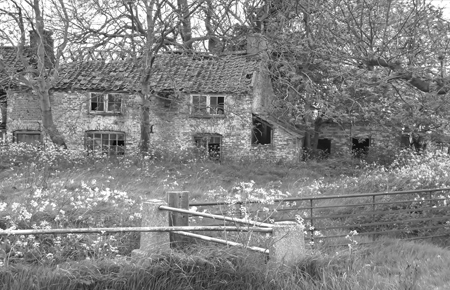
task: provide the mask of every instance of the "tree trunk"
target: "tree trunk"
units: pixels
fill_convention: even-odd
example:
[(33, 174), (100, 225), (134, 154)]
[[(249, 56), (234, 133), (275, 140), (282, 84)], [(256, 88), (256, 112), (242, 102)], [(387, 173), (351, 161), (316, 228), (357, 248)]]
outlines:
[(188, 43), (186, 46), (187, 49), (192, 49), (192, 43), (189, 41), (192, 39), (192, 35), (191, 18), (189, 9), (188, 2), (187, 0), (178, 0), (178, 7), (180, 11), (182, 27), (181, 34), (182, 40), (184, 44)]
[(141, 153), (145, 154), (149, 150), (150, 134), (150, 119), (149, 112), (150, 114), (150, 109), (146, 101), (147, 99), (148, 101), (148, 96), (142, 96), (143, 100), (143, 103), (141, 109), (141, 115), (142, 113), (141, 120)]
[(219, 39), (213, 35), (215, 34), (214, 29), (213, 31), (212, 19), (214, 11), (213, 7), (212, 0), (207, 0), (206, 4), (207, 6), (205, 9), (205, 20), (204, 20), (206, 32), (209, 37), (208, 42), (208, 48), (209, 52), (216, 54), (217, 53), (218, 54), (220, 49), (219, 44)]
[(319, 117), (314, 120), (314, 127), (312, 128), (310, 127), (306, 129), (305, 134), (303, 146), (304, 153), (303, 160), (312, 159), (316, 157), (317, 157), (317, 151), (318, 141), (320, 137), (320, 135), (321, 127), (324, 122), (323, 122), (322, 118)]
[(46, 65), (46, 53), (45, 48), (47, 45), (44, 40), (44, 24), (39, 4), (39, 0), (34, 0), (33, 4), (33, 8), (36, 18), (36, 31), (39, 37), (39, 42), (36, 53), (37, 57), (37, 62), (38, 74), (34, 82), (34, 88), (40, 99), (42, 117), (42, 124), (45, 131), (47, 133), (54, 144), (66, 149), (67, 147), (63, 135), (58, 130), (54, 123), (50, 100), (49, 85), (47, 78), (49, 69)]
[(52, 111), (50, 101), (50, 96), (48, 90), (43, 92), (39, 92), (40, 101), (41, 105), (42, 117), (42, 123), (44, 130), (49, 136), (52, 142), (56, 145), (65, 149), (67, 149), (67, 145), (66, 145), (64, 137), (59, 131), (54, 123)]
[(155, 55), (158, 51), (154, 52), (155, 36), (154, 37), (155, 23), (154, 14), (155, 0), (144, 1), (146, 10), (147, 26), (146, 42), (144, 50), (143, 73), (141, 76), (141, 96), (142, 100), (141, 115), (141, 138), (140, 151), (143, 155), (148, 152), (150, 139), (149, 132), (150, 134), (150, 94), (151, 96), (150, 82)]

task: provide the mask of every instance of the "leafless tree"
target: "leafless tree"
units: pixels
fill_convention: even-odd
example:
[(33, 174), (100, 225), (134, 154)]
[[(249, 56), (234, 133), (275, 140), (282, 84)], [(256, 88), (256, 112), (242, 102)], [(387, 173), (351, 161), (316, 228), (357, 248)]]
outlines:
[[(0, 8), (0, 12), (5, 20), (0, 28), (0, 38), (4, 41), (16, 47), (16, 63), (9, 64), (0, 59), (0, 68), (7, 73), (12, 83), (16, 85), (24, 85), (34, 92), (39, 97), (42, 114), (42, 123), (43, 129), (48, 135), (53, 143), (59, 146), (66, 147), (64, 138), (55, 125), (53, 119), (50, 90), (58, 79), (58, 74), (62, 55), (67, 44), (67, 39), (69, 27), (69, 18), (64, 0), (52, 0), (47, 4), (51, 5), (47, 12), (58, 15), (60, 20), (61, 36), (60, 41), (55, 54), (50, 44), (46, 42), (46, 36), (44, 16), (44, 10), (39, 0), (21, 1), (10, 0), (7, 6)], [(35, 46), (33, 51), (27, 47), (25, 41), (27, 28), (31, 30), (37, 36)]]

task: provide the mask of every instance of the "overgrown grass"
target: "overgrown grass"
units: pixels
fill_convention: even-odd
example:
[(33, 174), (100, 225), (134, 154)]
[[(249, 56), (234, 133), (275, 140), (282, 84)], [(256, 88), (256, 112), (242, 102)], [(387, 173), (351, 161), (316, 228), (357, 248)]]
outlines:
[[(403, 152), (389, 165), (368, 164), (356, 159), (333, 159), (297, 164), (271, 164), (260, 162), (215, 163), (199, 159), (159, 159), (154, 156), (145, 158), (135, 155), (112, 159), (95, 156), (85, 156), (82, 152), (61, 150), (49, 148), (45, 151), (13, 146), (10, 150), (0, 152), (0, 229), (91, 227), (139, 226), (141, 201), (151, 198), (163, 198), (166, 190), (188, 190), (191, 200), (234, 200), (255, 199), (261, 202), (262, 209), (276, 197), (326, 195), (442, 187), (450, 187), (450, 161), (447, 155), (425, 154), (419, 155)], [(4, 251), (9, 267), (1, 267), (0, 279), (3, 289), (285, 289), (431, 289), (449, 284), (449, 273), (446, 266), (450, 261), (449, 251), (432, 245), (388, 240), (364, 246), (348, 241), (348, 248), (317, 248), (294, 268), (268, 268), (265, 257), (243, 251), (218, 247), (196, 248), (195, 252), (166, 254), (145, 260), (134, 260), (127, 258), (132, 250), (139, 247), (139, 235), (130, 233), (109, 235), (84, 234), (80, 235), (10, 236), (1, 240), (0, 254)], [(237, 237), (244, 242), (248, 236)]]
[(155, 255), (145, 259), (124, 258), (117, 260), (106, 259), (63, 263), (55, 267), (39, 267), (22, 264), (0, 268), (0, 282), (3, 289), (117, 289), (282, 289), (381, 289), (444, 289), (450, 281), (450, 252), (428, 244), (421, 244), (391, 240), (382, 240), (375, 244), (359, 247), (350, 253), (347, 249), (337, 249), (333, 252), (309, 253), (305, 259), (290, 267), (275, 267), (266, 260), (264, 256), (243, 250), (218, 247), (200, 247), (189, 253), (181, 253), (177, 252)]

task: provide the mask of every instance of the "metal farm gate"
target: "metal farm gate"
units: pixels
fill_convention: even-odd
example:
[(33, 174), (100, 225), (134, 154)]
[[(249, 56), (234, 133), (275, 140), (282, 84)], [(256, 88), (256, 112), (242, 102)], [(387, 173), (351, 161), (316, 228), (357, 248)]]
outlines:
[[(347, 245), (354, 234), (364, 238), (364, 242), (368, 243), (381, 236), (387, 236), (402, 239), (447, 239), (450, 235), (450, 188), (405, 191), (323, 196), (322, 195), (274, 200), (273, 204), (263, 204), (255, 202), (236, 202), (232, 203), (218, 202), (208, 202), (190, 203), (189, 206), (195, 206), (200, 211), (217, 212), (221, 213), (234, 214), (240, 218), (243, 214), (241, 208), (244, 207), (247, 214), (261, 222), (300, 221), (304, 223), (308, 235), (304, 237), (309, 244), (319, 244), (331, 246)], [(270, 210), (262, 210), (264, 207)]]

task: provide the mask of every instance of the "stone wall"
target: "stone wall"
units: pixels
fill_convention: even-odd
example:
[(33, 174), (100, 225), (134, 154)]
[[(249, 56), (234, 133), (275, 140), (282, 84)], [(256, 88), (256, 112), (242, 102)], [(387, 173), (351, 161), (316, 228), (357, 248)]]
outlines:
[(221, 154), (223, 158), (231, 158), (239, 152), (248, 151), (251, 144), (251, 131), (252, 125), (251, 102), (250, 98), (246, 95), (224, 95), (224, 105), (225, 115), (196, 116), (191, 114), (190, 96), (186, 95), (182, 95), (178, 98), (170, 102), (157, 98), (152, 99), (152, 109), (150, 115), (150, 121), (153, 126), (153, 132), (150, 137), (150, 147), (161, 147), (170, 148), (175, 152), (184, 150), (195, 147), (194, 136), (202, 134), (217, 134), (222, 136), (222, 141)]
[[(113, 115), (89, 114), (89, 92), (53, 92), (51, 100), (54, 121), (61, 133), (65, 136), (67, 144), (69, 148), (83, 148), (85, 143), (85, 132), (91, 130), (119, 131), (126, 133), (126, 147), (129, 148), (137, 147), (140, 136), (140, 120), (132, 106), (123, 106), (122, 114), (118, 115)], [(13, 132), (23, 130), (38, 131), (42, 130), (41, 112), (39, 100), (35, 95), (30, 92), (10, 92), (8, 95), (8, 105), (7, 109), (8, 113), (7, 125), (8, 137), (11, 141)], [(124, 103), (135, 103), (135, 96), (126, 96)]]
[(353, 138), (364, 139), (369, 138), (370, 142), (369, 151), (371, 146), (384, 147), (400, 146), (400, 135), (383, 128), (372, 126), (367, 123), (352, 124), (348, 123), (343, 125), (334, 123), (328, 123), (321, 126), (320, 138), (331, 139), (331, 154), (349, 152), (351, 151)]
[[(225, 114), (198, 117), (191, 114), (191, 100), (189, 95), (181, 95), (171, 101), (159, 98), (153, 98), (150, 102), (150, 122), (152, 129), (150, 136), (150, 147), (156, 150), (165, 150), (179, 155), (196, 147), (194, 136), (201, 134), (216, 134), (222, 136), (221, 157), (225, 159), (238, 159), (248, 156), (256, 157), (270, 161), (284, 160), (289, 161), (299, 161), (299, 149), (301, 143), (297, 135), (290, 133), (281, 126), (273, 124), (273, 141), (271, 145), (256, 146), (252, 145), (252, 112), (253, 98), (247, 94), (240, 95), (224, 95), (225, 105)], [(140, 113), (139, 106), (140, 100), (138, 96), (124, 95), (121, 114), (116, 115), (93, 113), (89, 113), (89, 92), (53, 92), (51, 101), (55, 124), (64, 135), (69, 148), (83, 148), (85, 143), (85, 132), (90, 130), (109, 131), (119, 131), (126, 133), (126, 151), (137, 149), (140, 141)], [(15, 131), (22, 130), (41, 130), (41, 112), (39, 99), (30, 92), (8, 92), (8, 113), (7, 128), (10, 139)]]
[(273, 144), (265, 145), (252, 145), (250, 150), (251, 154), (250, 154), (254, 159), (265, 160), (272, 162), (276, 162), (280, 161), (287, 162), (297, 162), (301, 160), (302, 138), (296, 134), (293, 134), (283, 128), (283, 127), (272, 124), (273, 128)]
[(217, 134), (222, 136), (221, 157), (227, 159), (237, 159), (249, 157), (256, 159), (264, 159), (272, 162), (281, 160), (294, 162), (299, 160), (301, 141), (298, 135), (290, 133), (279, 125), (271, 124), (273, 128), (273, 142), (269, 145), (252, 145), (252, 98), (247, 95), (225, 95), (225, 114), (221, 116), (199, 117), (190, 114), (190, 96), (183, 96), (180, 101), (173, 101), (168, 105), (167, 101), (156, 98), (152, 101), (153, 107), (150, 118), (153, 125), (153, 132), (150, 138), (151, 146), (156, 147), (163, 145), (167, 148), (171, 148), (175, 152), (191, 147), (195, 147), (194, 136), (202, 134)]

